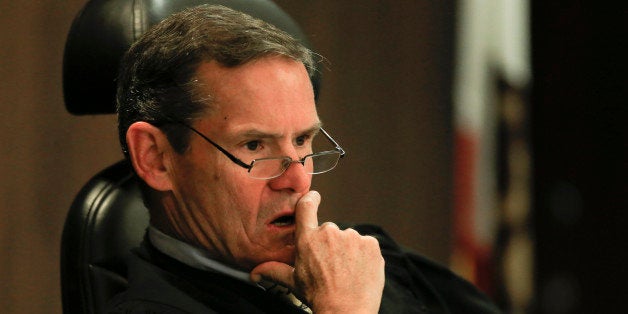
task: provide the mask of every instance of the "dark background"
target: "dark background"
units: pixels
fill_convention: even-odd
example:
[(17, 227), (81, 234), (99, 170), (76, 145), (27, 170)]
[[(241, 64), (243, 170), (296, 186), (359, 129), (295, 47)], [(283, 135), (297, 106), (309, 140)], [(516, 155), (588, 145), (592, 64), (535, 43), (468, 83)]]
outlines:
[(539, 313), (618, 313), (624, 311), (627, 289), (628, 272), (624, 256), (626, 249), (628, 215), (628, 7), (625, 3), (610, 5), (589, 1), (539, 1), (532, 1), (532, 46), (534, 85), (531, 102), (532, 136), (534, 151), (534, 192), (537, 279), (536, 286), (538, 297), (537, 309)]

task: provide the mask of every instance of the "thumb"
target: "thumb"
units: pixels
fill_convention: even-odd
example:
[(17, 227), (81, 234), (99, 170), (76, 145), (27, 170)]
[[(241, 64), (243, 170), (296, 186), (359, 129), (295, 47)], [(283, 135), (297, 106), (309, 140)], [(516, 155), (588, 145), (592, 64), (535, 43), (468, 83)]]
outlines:
[(251, 271), (250, 275), (250, 279), (254, 282), (258, 283), (264, 280), (269, 280), (280, 284), (284, 286), (293, 290), (295, 289), (295, 284), (293, 275), (294, 271), (294, 268), (284, 263), (274, 261), (270, 261), (261, 264), (257, 266)]

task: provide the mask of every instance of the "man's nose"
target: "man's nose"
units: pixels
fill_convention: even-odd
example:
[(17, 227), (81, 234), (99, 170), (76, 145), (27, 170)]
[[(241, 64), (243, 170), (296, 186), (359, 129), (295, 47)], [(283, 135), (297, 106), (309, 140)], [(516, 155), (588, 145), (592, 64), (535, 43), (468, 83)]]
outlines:
[(271, 179), (269, 183), (271, 187), (276, 190), (284, 190), (288, 189), (294, 192), (305, 192), (309, 190), (311, 183), (311, 177), (312, 175), (308, 173), (302, 162), (297, 159), (286, 165), (287, 167), (283, 174), (277, 177), (278, 178)]

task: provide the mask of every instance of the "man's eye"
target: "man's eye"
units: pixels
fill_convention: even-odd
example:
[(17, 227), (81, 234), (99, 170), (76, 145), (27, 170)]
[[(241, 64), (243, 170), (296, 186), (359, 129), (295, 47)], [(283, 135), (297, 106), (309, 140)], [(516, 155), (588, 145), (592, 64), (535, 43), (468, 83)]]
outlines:
[(295, 141), (297, 146), (301, 146), (305, 145), (306, 142), (308, 138), (309, 137), (304, 135), (302, 136), (297, 137)]
[(255, 151), (259, 149), (260, 145), (260, 142), (258, 141), (250, 141), (245, 144), (247, 149), (251, 151)]

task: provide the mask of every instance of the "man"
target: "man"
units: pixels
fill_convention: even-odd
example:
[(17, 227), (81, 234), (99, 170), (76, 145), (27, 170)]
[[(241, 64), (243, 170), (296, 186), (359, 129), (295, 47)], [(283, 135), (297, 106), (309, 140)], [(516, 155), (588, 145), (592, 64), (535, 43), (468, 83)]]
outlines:
[[(224, 313), (358, 313), (491, 312), (496, 310), (487, 299), (473, 287), (446, 270), (400, 248), (377, 227), (359, 226), (342, 230), (333, 223), (318, 224), (317, 213), (320, 195), (310, 189), (312, 175), (332, 170), (345, 152), (322, 127), (316, 109), (310, 78), (315, 70), (313, 54), (287, 34), (270, 25), (244, 14), (219, 6), (200, 6), (171, 16), (150, 30), (131, 47), (122, 62), (117, 99), (120, 137), (123, 149), (143, 184), (143, 194), (151, 216), (147, 237), (130, 262), (129, 289), (109, 302), (109, 312)], [(313, 142), (324, 140), (329, 148), (313, 151)]]

